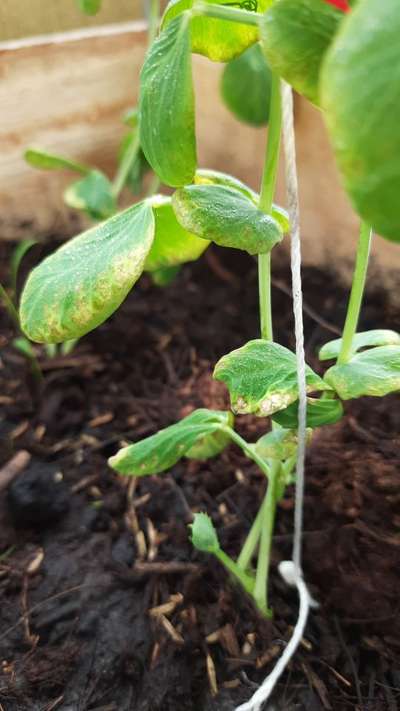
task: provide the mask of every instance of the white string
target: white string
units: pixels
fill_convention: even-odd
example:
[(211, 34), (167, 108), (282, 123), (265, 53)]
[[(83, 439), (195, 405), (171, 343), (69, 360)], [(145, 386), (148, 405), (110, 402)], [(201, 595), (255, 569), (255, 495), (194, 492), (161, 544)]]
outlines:
[(285, 561), (280, 564), (279, 571), (287, 584), (297, 587), (300, 602), (298, 619), (292, 636), (282, 655), (273, 669), (253, 696), (250, 701), (237, 707), (235, 711), (260, 711), (263, 704), (269, 697), (275, 685), (294, 654), (303, 636), (310, 608), (316, 606), (308, 591), (302, 575), (301, 562), (304, 492), (304, 467), (306, 443), (306, 371), (304, 347), (303, 313), (301, 271), (300, 220), (293, 111), (293, 96), (291, 87), (282, 80), (281, 85), (282, 107), (282, 130), (285, 159), (285, 169), (288, 209), (291, 227), (291, 260), (293, 307), (295, 327), (297, 374), (299, 398), (298, 415), (298, 440), (296, 470), (296, 483), (293, 550), (292, 561)]
[(301, 577), (297, 576), (295, 567), (292, 561), (285, 561), (280, 564), (279, 570), (286, 583), (296, 585), (300, 600), (299, 617), (293, 634), (283, 653), (273, 669), (253, 696), (250, 701), (237, 707), (235, 711), (260, 711), (263, 703), (268, 699), (278, 680), (286, 668), (297, 648), (303, 636), (308, 616), (310, 606), (315, 603), (311, 599), (304, 581)]
[(290, 85), (282, 80), (281, 85), (283, 123), (282, 128), (285, 159), (285, 169), (288, 209), (291, 226), (291, 262), (293, 306), (295, 329), (297, 372), (299, 398), (298, 413), (298, 439), (296, 473), (296, 486), (293, 551), (292, 556), (298, 575), (301, 575), (301, 551), (303, 519), (304, 483), (304, 467), (306, 443), (306, 369), (304, 347), (303, 307), (301, 271), (301, 248), (299, 203), (293, 111), (293, 93)]

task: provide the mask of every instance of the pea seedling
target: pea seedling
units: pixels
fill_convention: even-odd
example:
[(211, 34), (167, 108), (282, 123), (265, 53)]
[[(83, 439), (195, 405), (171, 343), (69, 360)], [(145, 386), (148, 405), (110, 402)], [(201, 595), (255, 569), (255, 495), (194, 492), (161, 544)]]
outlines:
[[(157, 433), (122, 449), (109, 462), (121, 474), (137, 476), (153, 475), (168, 470), (184, 457), (202, 460), (218, 455), (231, 441), (256, 463), (267, 481), (266, 494), (236, 561), (221, 549), (212, 521), (205, 513), (195, 514), (191, 537), (196, 548), (215, 555), (267, 616), (272, 612), (267, 598), (270, 549), (277, 504), (292, 480), (297, 448), (298, 392), (295, 354), (273, 340), (271, 297), (271, 251), (289, 229), (286, 211), (273, 204), (280, 147), (281, 121), (280, 77), (324, 111), (347, 190), (363, 219), (343, 337), (325, 344), (319, 353), (321, 361), (334, 361), (322, 377), (306, 368), (308, 437), (316, 427), (337, 422), (343, 414), (343, 401), (364, 396), (381, 396), (400, 389), (400, 334), (382, 329), (356, 333), (367, 270), (372, 225), (391, 240), (400, 241), (400, 212), (396, 203), (400, 187), (400, 100), (387, 79), (400, 70), (400, 50), (397, 41), (400, 20), (396, 0), (360, 0), (359, 4), (319, 0), (259, 0), (258, 4), (214, 3), (172, 0), (163, 15), (160, 33), (149, 49), (142, 69), (139, 114), (140, 144), (151, 167), (162, 182), (176, 189), (172, 197), (151, 196), (73, 239), (39, 265), (29, 277), (22, 296), (20, 312), (23, 331), (34, 340), (51, 343), (79, 337), (101, 324), (117, 309), (143, 271), (175, 267), (199, 257), (211, 241), (223, 247), (243, 250), (258, 257), (261, 336), (220, 358), (213, 375), (229, 389), (232, 412), (200, 409)], [(268, 105), (269, 127), (263, 177), (259, 196), (233, 176), (199, 169), (197, 165), (194, 92), (191, 65), (192, 51), (221, 62), (240, 61), (252, 49), (259, 56), (261, 46), (271, 69)], [(234, 430), (233, 414), (271, 418), (273, 428), (253, 444), (246, 441)], [(255, 124), (261, 119), (258, 104), (252, 114)]]

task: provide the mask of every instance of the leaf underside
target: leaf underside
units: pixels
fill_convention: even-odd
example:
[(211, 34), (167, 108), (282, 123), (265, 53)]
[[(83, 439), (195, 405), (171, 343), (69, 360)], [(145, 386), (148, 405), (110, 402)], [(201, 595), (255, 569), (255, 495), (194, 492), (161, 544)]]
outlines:
[(297, 432), (292, 429), (281, 428), (269, 432), (261, 437), (254, 446), (256, 453), (264, 459), (274, 459), (283, 461), (292, 456), (296, 453), (298, 441)]
[(241, 249), (253, 255), (267, 253), (282, 239), (282, 231), (279, 225), (275, 220), (258, 209), (251, 199), (235, 189), (221, 185), (191, 185), (176, 191), (173, 196), (172, 203), (177, 219), (184, 228), (202, 238), (210, 240), (221, 246)]
[(66, 190), (64, 194), (64, 201), (70, 207), (84, 211), (92, 218), (96, 220), (108, 219), (116, 210), (116, 203), (112, 193), (112, 185), (110, 181), (104, 174), (94, 169), (83, 178), (71, 184)]
[[(197, 169), (194, 179), (194, 185), (218, 185), (227, 187), (238, 191), (247, 197), (258, 207), (259, 203), (259, 195), (243, 182), (236, 178), (228, 174), (218, 171), (206, 169)], [(273, 218), (280, 226), (283, 234), (289, 233), (290, 228), (289, 215), (285, 209), (273, 203), (271, 214)]]
[(242, 55), (230, 61), (225, 68), (221, 80), (221, 94), (226, 105), (239, 120), (254, 126), (260, 126), (268, 124), (271, 86), (271, 72), (259, 43), (248, 48)]
[[(340, 420), (344, 414), (342, 402), (336, 399), (318, 399), (307, 397), (307, 411), (306, 426), (310, 428), (316, 428), (325, 425), (334, 424)], [(283, 410), (273, 415), (273, 421), (283, 427), (297, 430), (298, 426), (298, 399), (296, 401)]]
[(163, 196), (154, 196), (151, 201), (155, 217), (155, 234), (154, 241), (145, 263), (145, 270), (152, 272), (161, 268), (174, 267), (184, 263), (198, 259), (207, 248), (209, 243), (185, 230), (176, 219), (171, 203), (171, 198)]
[(197, 159), (196, 155), (194, 98), (191, 63), (189, 17), (187, 13), (177, 17), (155, 41), (147, 54), (140, 76), (140, 143), (147, 160), (162, 182), (173, 187), (178, 187), (191, 182), (196, 169)]
[[(400, 334), (394, 331), (386, 329), (376, 329), (368, 331), (357, 333), (353, 338), (350, 358), (363, 348), (374, 347), (388, 345), (400, 345)], [(323, 361), (333, 359), (339, 356), (342, 345), (342, 339), (335, 339), (323, 345), (319, 352), (319, 359)]]

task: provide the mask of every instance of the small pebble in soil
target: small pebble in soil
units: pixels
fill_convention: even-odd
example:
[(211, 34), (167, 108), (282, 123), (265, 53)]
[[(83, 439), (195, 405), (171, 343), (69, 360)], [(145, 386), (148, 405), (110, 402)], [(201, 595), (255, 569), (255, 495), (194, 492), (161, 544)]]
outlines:
[(92, 505), (88, 506), (83, 510), (80, 525), (80, 530), (83, 532), (89, 531), (100, 532), (104, 532), (109, 530), (111, 518), (107, 511), (104, 511), (103, 506), (94, 506), (92, 501)]
[(69, 505), (69, 492), (58, 469), (53, 466), (33, 462), (30, 466), (11, 483), (8, 489), (8, 506), (15, 525), (22, 527), (40, 526), (41, 527), (50, 525), (56, 522), (67, 512)]
[(135, 557), (135, 548), (133, 539), (130, 534), (124, 534), (119, 537), (112, 547), (112, 557), (114, 561), (123, 565), (130, 566), (133, 564)]

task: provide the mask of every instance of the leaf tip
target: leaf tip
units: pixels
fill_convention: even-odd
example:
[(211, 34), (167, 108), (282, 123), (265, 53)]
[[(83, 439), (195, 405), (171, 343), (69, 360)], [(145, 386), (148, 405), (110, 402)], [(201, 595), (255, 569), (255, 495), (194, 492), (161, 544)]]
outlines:
[(195, 514), (193, 523), (188, 525), (191, 530), (191, 540), (195, 548), (203, 552), (214, 553), (218, 551), (220, 547), (218, 537), (215, 529), (210, 517), (209, 517), (207, 513), (201, 512)]

